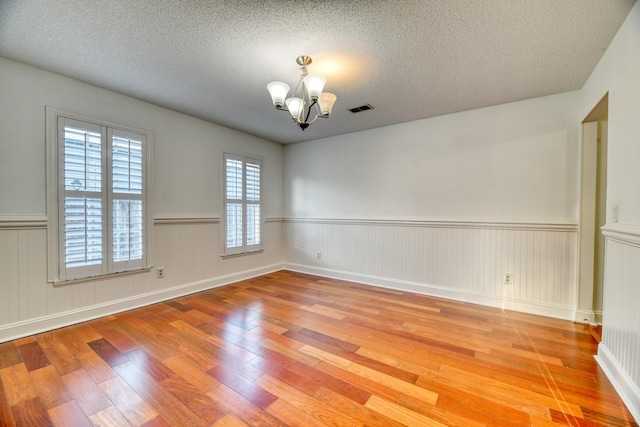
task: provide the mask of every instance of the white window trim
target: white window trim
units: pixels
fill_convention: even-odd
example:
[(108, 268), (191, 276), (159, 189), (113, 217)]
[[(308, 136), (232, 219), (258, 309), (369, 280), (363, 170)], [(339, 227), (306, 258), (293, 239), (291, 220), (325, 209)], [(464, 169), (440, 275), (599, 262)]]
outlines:
[[(264, 194), (263, 190), (264, 186), (264, 166), (263, 157), (251, 154), (224, 150), (221, 156), (221, 185), (222, 205), (220, 243), (221, 241), (221, 257), (225, 258), (260, 253), (264, 251)], [(226, 208), (227, 204), (226, 189), (226, 160), (228, 157), (243, 161), (243, 177), (247, 171), (244, 166), (246, 162), (254, 162), (260, 164), (260, 199), (258, 204), (260, 208), (260, 243), (257, 245), (246, 246), (246, 221), (244, 222), (243, 239), (244, 243), (242, 247), (234, 248), (227, 248), (226, 242), (227, 222)], [(246, 189), (243, 178), (243, 200), (244, 212), (246, 212), (246, 196), (244, 192)]]
[[(153, 135), (151, 131), (142, 129), (129, 127), (50, 106), (45, 106), (46, 180), (47, 232), (47, 281), (56, 285), (62, 285), (80, 282), (91, 281), (102, 278), (126, 275), (138, 272), (148, 272), (152, 266), (152, 202), (151, 198), (153, 178), (152, 173), (153, 169), (152, 160)], [(58, 117), (62, 117), (131, 132), (145, 135), (146, 139), (145, 156), (145, 171), (144, 176), (146, 180), (144, 192), (145, 213), (144, 220), (144, 261), (141, 266), (127, 270), (115, 271), (109, 271), (84, 277), (65, 279), (60, 276), (60, 258), (63, 254), (61, 248), (59, 234), (60, 230), (59, 197), (64, 196), (61, 193), (59, 176), (60, 168), (58, 153)]]

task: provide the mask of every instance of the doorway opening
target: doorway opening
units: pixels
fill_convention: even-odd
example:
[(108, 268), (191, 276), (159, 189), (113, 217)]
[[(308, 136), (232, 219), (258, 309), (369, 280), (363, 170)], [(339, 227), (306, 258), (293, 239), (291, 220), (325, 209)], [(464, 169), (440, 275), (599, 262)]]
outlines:
[(576, 313), (576, 321), (593, 325), (602, 324), (602, 304), (604, 269), (604, 238), (600, 230), (606, 221), (607, 156), (608, 136), (608, 92), (592, 110), (582, 122), (581, 194), (580, 217), (580, 242), (578, 298), (578, 305)]

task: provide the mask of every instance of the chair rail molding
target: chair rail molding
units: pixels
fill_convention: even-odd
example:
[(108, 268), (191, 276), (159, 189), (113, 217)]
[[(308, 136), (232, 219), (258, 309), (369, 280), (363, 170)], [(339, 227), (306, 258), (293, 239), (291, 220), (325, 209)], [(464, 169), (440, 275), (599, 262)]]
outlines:
[(578, 225), (576, 221), (571, 219), (515, 220), (494, 218), (471, 219), (421, 218), (319, 218), (297, 217), (285, 217), (283, 222), (288, 223), (342, 224), (343, 225), (390, 225), (412, 227), (455, 228), (511, 229), (516, 230), (521, 230), (525, 229), (538, 230), (565, 231), (573, 232), (578, 230)]
[(46, 229), (48, 222), (47, 216), (39, 214), (25, 214), (23, 215), (0, 215), (0, 229)]

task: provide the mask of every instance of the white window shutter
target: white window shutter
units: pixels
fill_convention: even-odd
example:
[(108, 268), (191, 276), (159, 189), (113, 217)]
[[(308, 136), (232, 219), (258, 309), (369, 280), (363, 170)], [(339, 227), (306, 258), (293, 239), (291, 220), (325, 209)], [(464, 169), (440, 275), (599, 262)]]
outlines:
[(59, 269), (58, 280), (70, 280), (141, 268), (146, 266), (146, 146), (146, 134), (119, 129), (84, 121), (58, 116), (58, 247)]
[(224, 177), (223, 181), (224, 203), (224, 243), (223, 254), (230, 255), (262, 250), (261, 231), (261, 161), (233, 154), (224, 153)]
[(59, 262), (61, 275), (64, 279), (98, 275), (104, 272), (104, 260), (106, 256), (104, 240), (106, 230), (103, 223), (106, 218), (104, 214), (105, 196), (104, 190), (105, 174), (104, 163), (105, 128), (98, 125), (65, 118), (59, 118), (59, 144), (62, 178), (59, 183), (59, 216), (60, 220), (59, 231), (60, 258)]
[(260, 210), (261, 202), (261, 163), (250, 160), (247, 160), (245, 164), (245, 185), (246, 215), (246, 237), (245, 244), (246, 246), (245, 251), (253, 251), (261, 249), (261, 214)]
[(113, 270), (120, 271), (143, 267), (145, 263), (145, 203), (144, 181), (145, 135), (119, 129), (111, 129), (109, 134), (111, 167), (110, 174), (110, 195), (111, 209), (109, 213), (111, 221), (111, 243), (110, 258)]

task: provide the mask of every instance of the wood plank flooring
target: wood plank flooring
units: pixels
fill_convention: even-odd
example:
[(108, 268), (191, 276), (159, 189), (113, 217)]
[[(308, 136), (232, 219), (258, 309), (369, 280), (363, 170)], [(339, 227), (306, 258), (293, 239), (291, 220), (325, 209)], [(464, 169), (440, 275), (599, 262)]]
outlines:
[(232, 285), (6, 343), (0, 344), (0, 426), (13, 426), (343, 426), (637, 426), (593, 358), (598, 344), (581, 324), (284, 271)]

